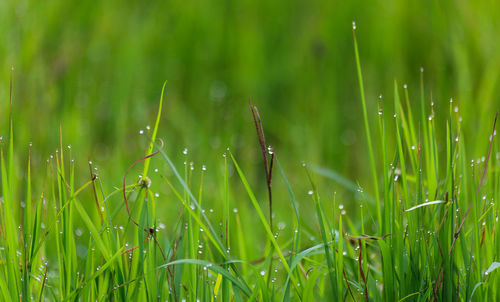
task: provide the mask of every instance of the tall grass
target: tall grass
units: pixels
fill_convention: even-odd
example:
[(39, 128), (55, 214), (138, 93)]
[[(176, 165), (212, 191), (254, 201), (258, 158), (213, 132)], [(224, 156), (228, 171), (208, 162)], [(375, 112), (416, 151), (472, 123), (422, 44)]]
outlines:
[[(420, 88), (420, 113), (414, 114), (408, 86), (394, 82), (394, 94), (390, 100), (380, 98), (377, 112), (370, 112), (367, 105), (375, 99), (365, 96), (360, 57), (354, 28), (354, 50), (361, 98), (363, 122), (366, 134), (373, 192), (366, 192), (360, 184), (356, 184), (329, 170), (303, 164), (303, 181), (308, 187), (308, 199), (296, 197), (296, 192), (305, 189), (292, 187), (279, 160), (280, 150), (268, 149), (264, 137), (265, 129), (255, 106), (251, 105), (259, 142), (263, 155), (269, 211), (264, 210), (252, 179), (248, 179), (236, 155), (228, 149), (220, 160), (222, 201), (219, 209), (210, 208), (211, 200), (205, 200), (204, 177), (215, 175), (189, 164), (188, 149), (184, 153), (187, 162), (179, 167), (171, 158), (170, 145), (157, 138), (166, 84), (162, 90), (154, 127), (141, 132), (146, 140), (145, 154), (127, 168), (122, 183), (109, 192), (95, 164), (89, 160), (90, 175), (76, 175), (71, 146), (65, 147), (63, 140), (64, 124), (60, 127), (58, 151), (48, 159), (45, 173), (31, 171), (31, 144), (24, 178), (15, 177), (20, 168), (13, 148), (15, 140), (12, 94), (8, 138), (2, 139), (1, 152), (0, 296), (6, 301), (19, 300), (218, 301), (311, 301), (315, 300), (354, 301), (422, 301), (433, 300), (500, 301), (498, 218), (500, 191), (500, 152), (496, 129), (496, 115), (489, 116), (490, 134), (483, 138), (484, 157), (477, 159), (468, 158), (459, 108), (450, 100), (449, 110), (441, 114), (446, 120), (437, 119), (431, 96), (424, 93), (422, 69)], [(357, 200), (338, 200), (335, 193), (322, 194), (317, 181), (321, 175), (333, 178), (338, 185), (357, 192)], [(273, 203), (290, 203), (292, 230), (285, 232), (280, 224), (273, 223)], [(158, 203), (169, 203), (171, 211), (179, 209), (175, 220), (161, 221), (162, 212), (157, 210)], [(288, 194), (289, 200), (274, 200), (271, 188), (281, 184)], [(359, 210), (359, 215), (347, 214), (347, 204)], [(168, 198), (158, 194), (159, 188), (167, 188), (171, 193)], [(32, 181), (42, 182), (41, 191), (33, 191)], [(137, 180), (131, 176), (141, 164), (142, 170)], [(163, 169), (152, 168), (153, 159), (163, 164)], [(262, 257), (250, 258), (259, 249)], [(253, 215), (257, 224), (246, 223)], [(274, 163), (279, 172), (272, 174)], [(310, 207), (314, 215), (306, 215)], [(241, 183), (232, 186), (235, 178)]]

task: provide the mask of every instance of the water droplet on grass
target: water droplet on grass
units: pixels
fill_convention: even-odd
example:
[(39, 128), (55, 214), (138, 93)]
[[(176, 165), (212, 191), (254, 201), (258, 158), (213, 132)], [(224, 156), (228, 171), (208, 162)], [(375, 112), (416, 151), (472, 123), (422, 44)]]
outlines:
[(354, 31), (356, 29), (356, 25), (355, 21), (352, 21), (352, 27)]

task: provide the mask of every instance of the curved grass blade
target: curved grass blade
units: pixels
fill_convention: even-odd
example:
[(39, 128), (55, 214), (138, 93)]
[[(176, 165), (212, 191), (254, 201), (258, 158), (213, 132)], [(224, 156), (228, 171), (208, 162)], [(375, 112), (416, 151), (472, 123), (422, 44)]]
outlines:
[[(228, 280), (235, 286), (245, 293), (247, 296), (251, 296), (251, 292), (249, 288), (234, 276), (228, 271), (224, 269), (220, 266), (212, 263), (208, 261), (195, 259), (179, 259), (162, 265), (156, 268), (166, 268), (166, 267), (178, 264), (191, 264), (201, 266), (216, 273), (221, 275)], [(225, 264), (240, 262), (241, 261), (230, 261)]]
[(446, 203), (446, 201), (442, 200), (436, 200), (434, 201), (426, 202), (410, 208), (408, 209), (403, 209), (404, 212), (409, 212), (414, 210), (418, 208), (424, 207), (429, 205), (438, 204)]

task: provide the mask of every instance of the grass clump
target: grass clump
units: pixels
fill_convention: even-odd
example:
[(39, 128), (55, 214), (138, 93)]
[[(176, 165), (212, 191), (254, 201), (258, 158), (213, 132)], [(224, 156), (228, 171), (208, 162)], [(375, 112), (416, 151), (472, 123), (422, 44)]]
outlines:
[[(424, 94), (422, 70), (420, 115), (413, 115), (408, 87), (394, 83), (394, 96), (390, 103), (380, 99), (378, 113), (371, 115), (367, 107), (357, 43), (353, 28), (355, 54), (372, 182), (371, 193), (329, 169), (303, 164), (310, 199), (297, 198), (276, 153), (265, 141), (263, 122), (256, 107), (250, 104), (263, 157), (269, 212), (263, 210), (254, 186), (238, 163), (238, 155), (227, 150), (221, 162), (223, 197), (216, 212), (209, 208), (213, 201), (204, 199), (204, 166), (197, 175), (187, 162), (180, 170), (164, 147), (169, 145), (157, 138), (165, 90), (164, 84), (154, 127), (145, 133), (147, 138), (145, 154), (127, 169), (122, 184), (108, 192), (93, 163), (89, 161), (90, 175), (77, 175), (70, 148), (64, 148), (60, 128), (60, 145), (55, 155), (48, 159), (45, 172), (34, 178), (31, 168), (31, 145), (24, 179), (17, 177), (18, 166), (14, 160), (14, 131), (11, 100), (9, 137), (2, 140), (1, 154), (0, 295), (4, 301), (58, 300), (173, 301), (311, 301), (316, 300), (355, 301), (500, 300), (498, 220), (500, 189), (500, 151), (495, 129), (497, 117), (492, 115), (490, 136), (484, 138), (484, 157), (472, 161), (466, 154), (466, 138), (461, 133), (462, 125), (458, 109), (452, 101), (445, 122), (435, 119), (433, 101)], [(355, 191), (359, 199), (355, 201), (339, 201), (334, 193), (325, 199), (316, 182), (318, 175), (330, 177), (341, 187)], [(273, 203), (290, 203), (292, 232), (280, 232), (284, 227), (273, 222)], [(161, 220), (162, 212), (157, 210), (159, 202), (177, 203), (182, 206), (176, 218), (165, 225)], [(288, 193), (289, 201), (272, 199), (277, 184)], [(231, 208), (249, 199), (252, 209), (244, 212)], [(171, 193), (169, 201), (157, 194), (158, 186), (166, 187)], [(138, 164), (143, 167), (138, 181), (128, 180)], [(152, 160), (160, 160), (166, 169), (150, 171)], [(360, 212), (349, 217), (344, 202)], [(243, 220), (256, 215), (257, 225), (245, 224)], [(40, 191), (33, 191), (32, 184), (34, 180), (43, 183)], [(303, 214), (307, 207), (313, 209), (314, 217)], [(250, 258), (256, 249), (263, 255), (259, 258)], [(376, 135), (370, 127), (378, 117)], [(260, 239), (253, 236), (258, 230), (263, 231)], [(385, 108), (395, 108), (392, 114)]]

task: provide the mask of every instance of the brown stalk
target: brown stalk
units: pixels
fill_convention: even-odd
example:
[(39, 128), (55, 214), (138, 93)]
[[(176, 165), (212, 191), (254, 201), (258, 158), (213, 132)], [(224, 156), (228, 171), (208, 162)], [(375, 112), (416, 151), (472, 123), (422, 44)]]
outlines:
[(367, 287), (367, 280), (368, 274), (366, 277), (362, 267), (362, 255), (363, 249), (361, 239), (358, 239), (358, 240), (360, 251), (359, 258), (358, 256), (359, 268), (360, 274), (363, 280), (364, 286), (365, 297), (366, 301), (369, 301), (369, 299)]
[(97, 176), (92, 170), (92, 163), (89, 157), (89, 169), (92, 182), (93, 191), (96, 205), (97, 211), (98, 212), (101, 224), (103, 223), (103, 219), (99, 204), (97, 192), (95, 184), (95, 179), (96, 181)]
[[(257, 107), (255, 106), (249, 100), (249, 105), (251, 110), (260, 146), (263, 157), (267, 183), (269, 206), (269, 211), (270, 227), (271, 231), (273, 230), (272, 215), (272, 174), (274, 158), (274, 152), (270, 148), (268, 153), (266, 149), (267, 144), (266, 143), (264, 132), (260, 116)], [(271, 155), (270, 160), (268, 157), (269, 153)]]

